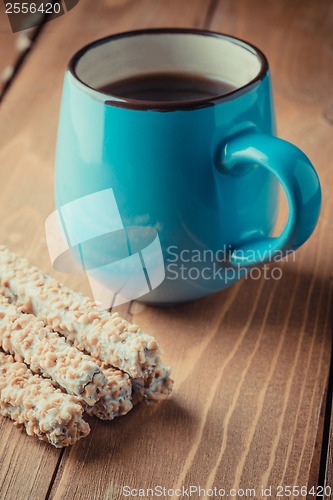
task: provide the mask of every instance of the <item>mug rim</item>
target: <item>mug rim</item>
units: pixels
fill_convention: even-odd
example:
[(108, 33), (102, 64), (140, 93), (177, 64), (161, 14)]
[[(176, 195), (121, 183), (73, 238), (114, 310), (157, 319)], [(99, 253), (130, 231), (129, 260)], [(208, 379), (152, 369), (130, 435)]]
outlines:
[[(126, 31), (110, 35), (96, 40), (85, 45), (74, 54), (70, 60), (67, 68), (75, 80), (95, 95), (107, 97), (104, 101), (104, 104), (116, 107), (135, 110), (168, 111), (191, 110), (212, 106), (239, 96), (250, 90), (258, 83), (262, 81), (269, 71), (269, 66), (268, 61), (264, 53), (253, 44), (242, 39), (231, 35), (214, 31), (191, 28), (170, 28), (152, 28)], [(80, 78), (76, 71), (77, 62), (91, 49), (112, 41), (124, 38), (144, 35), (157, 34), (176, 34), (208, 36), (227, 40), (249, 51), (253, 54), (257, 56), (260, 63), (260, 69), (257, 75), (247, 83), (228, 92), (211, 97), (212, 96), (196, 99), (191, 99), (184, 101), (153, 101), (124, 98), (105, 93), (89, 85)]]

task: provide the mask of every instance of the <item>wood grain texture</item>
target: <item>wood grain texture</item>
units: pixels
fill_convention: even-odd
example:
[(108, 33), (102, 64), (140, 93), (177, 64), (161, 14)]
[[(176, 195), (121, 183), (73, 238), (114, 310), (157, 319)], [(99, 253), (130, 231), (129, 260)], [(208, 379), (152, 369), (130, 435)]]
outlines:
[[(155, 331), (158, 324), (160, 338), (173, 367), (176, 384), (174, 399), (154, 411), (149, 420), (151, 435), (146, 437), (146, 415), (139, 409), (135, 421), (129, 423), (121, 434), (138, 437), (138, 445), (134, 440), (130, 449), (119, 442), (119, 436), (114, 436), (111, 447), (119, 451), (113, 457), (112, 479), (105, 491), (103, 460), (96, 455), (94, 459), (94, 484), (92, 488), (85, 484), (91, 494), (97, 491), (99, 497), (121, 498), (119, 486), (127, 483), (133, 487), (152, 486), (161, 483), (170, 486), (200, 484), (207, 487), (218, 484), (227, 487), (256, 487), (258, 491), (262, 485), (294, 484), (309, 485), (310, 471), (315, 449), (316, 434), (329, 362), (330, 328), (329, 317), (330, 289), (327, 277), (331, 274), (330, 249), (326, 242), (325, 218), (317, 231), (317, 249), (314, 238), (300, 253), (296, 263), (282, 265), (284, 276), (280, 282), (245, 282), (215, 298), (197, 304), (169, 310), (148, 309), (137, 305), (132, 307), (133, 320), (149, 331)], [(324, 184), (332, 189), (325, 160), (333, 152), (328, 144), (332, 128), (324, 121), (317, 130), (321, 109), (315, 114), (307, 108), (300, 117), (300, 104), (286, 97), (282, 88), (282, 100), (289, 104), (289, 109), (278, 105), (278, 109), (286, 123), (294, 115), (294, 129), (283, 128), (285, 137), (294, 132), (293, 140), (306, 150), (309, 137), (313, 137), (312, 148), (307, 151), (325, 176)], [(64, 491), (74, 492), (77, 486), (72, 481), (77, 465), (64, 460), (54, 488), (54, 498), (60, 498)], [(222, 29), (218, 23), (219, 15), (224, 19), (224, 3), (214, 16), (213, 29)], [(242, 21), (249, 20), (249, 11), (258, 12), (247, 1), (246, 12), (237, 14)], [(143, 458), (128, 472), (119, 463), (130, 464), (138, 454)], [(167, 471), (161, 455), (170, 457), (170, 449), (176, 449)], [(326, 193), (324, 213), (328, 220), (332, 210)], [(98, 445), (82, 442), (81, 446), (98, 451)], [(241, 34), (236, 30), (231, 33), (249, 38), (246, 32)], [(266, 36), (263, 32), (260, 44), (264, 44)], [(281, 41), (286, 33), (281, 29)]]
[[(0, 75), (7, 66), (13, 65), (12, 64), (15, 60), (17, 56), (17, 52), (15, 44), (16, 35), (13, 34), (10, 27), (10, 24), (6, 15), (4, 6), (2, 2), (0, 2)], [(1, 87), (3, 84), (1, 81)]]
[(5, 87), (12, 78), (15, 68), (21, 59), (30, 47), (31, 41), (37, 29), (34, 28), (17, 33), (12, 32), (9, 21), (5, 12), (5, 8), (3, 2), (0, 2), (0, 97)]
[[(209, 6), (217, 4), (209, 27), (247, 39), (262, 48), (269, 58), (272, 71), (280, 136), (299, 145), (313, 161), (320, 175), (323, 188), (323, 212), (314, 236), (296, 255), (296, 260), (276, 265), (282, 272), (281, 280), (246, 280), (219, 294), (196, 303), (167, 309), (149, 308), (136, 303), (121, 309), (144, 329), (156, 335), (164, 348), (166, 360), (172, 365), (176, 388), (171, 399), (159, 405), (137, 407), (127, 416), (108, 424), (91, 419), (92, 434), (64, 453), (49, 496), (54, 499), (122, 499), (121, 486), (141, 487), (195, 485), (229, 488), (256, 488), (259, 500), (261, 485), (314, 485), (319, 451), (316, 442), (330, 361), (331, 337), (332, 216), (333, 206), (331, 164), (333, 152), (331, 109), (333, 101), (330, 87), (333, 77), (332, 5), (330, 1), (223, 0), (209, 3), (204, 0), (100, 0), (94, 3), (83, 0), (68, 14), (46, 25), (32, 53), (0, 109), (0, 241), (75, 288), (88, 294), (87, 280), (60, 275), (51, 271), (44, 239), (44, 220), (53, 208), (53, 164), (57, 119), (63, 75), (68, 60), (74, 51), (89, 41), (112, 32), (147, 26), (204, 26)], [(39, 499), (46, 494), (59, 453), (22, 435), (2, 418), (0, 483), (8, 498), (23, 498), (27, 476)]]
[(58, 459), (59, 451), (37, 440), (27, 436), (25, 432), (14, 427), (10, 421), (1, 417), (0, 422), (0, 500), (17, 499), (25, 500), (30, 499), (43, 500), (51, 482), (53, 473), (55, 469)]
[[(262, 49), (269, 58), (272, 75), (279, 135), (299, 146), (311, 158), (319, 173), (323, 190), (323, 208), (320, 223), (325, 229), (322, 236), (326, 252), (332, 237), (332, 208), (329, 201), (332, 191), (332, 178), (329, 165), (332, 148), (328, 144), (332, 135), (332, 110), (333, 96), (329, 88), (333, 70), (333, 5), (329, 2), (322, 2), (315, 6), (311, 1), (279, 2), (256, 2), (260, 8), (260, 17), (257, 9), (253, 9), (253, 2), (241, 0), (235, 2), (227, 1), (221, 2), (215, 14), (212, 28), (245, 38)], [(314, 446), (315, 453), (312, 459), (313, 467), (319, 468), (320, 449)], [(328, 275), (332, 277), (332, 268), (328, 268)], [(323, 255), (317, 255), (317, 259), (321, 259)], [(301, 255), (302, 250), (296, 255)]]
[[(58, 113), (64, 72), (71, 55), (82, 45), (113, 32), (134, 28), (169, 25), (201, 26), (206, 10), (201, 0), (178, 4), (176, 0), (172, 0), (166, 5), (164, 1), (120, 0), (99, 0), (96, 4), (86, 0), (81, 0), (80, 4), (71, 12), (62, 17), (47, 24), (31, 55), (3, 101), (0, 111), (0, 241), (46, 270), (51, 271), (44, 235), (44, 220), (53, 209), (53, 167)], [(26, 436), (5, 419), (0, 419), (1, 438), (0, 443), (0, 499), (44, 499), (61, 453)], [(12, 64), (14, 53), (12, 39), (7, 28), (1, 32), (1, 46), (6, 57), (1, 59), (2, 64)], [(109, 426), (93, 422), (100, 439), (95, 437), (92, 442), (100, 444), (102, 450), (109, 439), (108, 435), (117, 433), (117, 424)], [(58, 274), (57, 278), (86, 293), (90, 293), (85, 276), (73, 278)], [(87, 498), (93, 498), (95, 483), (88, 479)], [(105, 462), (103, 473), (107, 478), (111, 463)], [(108, 443), (106, 453), (112, 457), (112, 447)], [(71, 454), (70, 463), (76, 463), (76, 456)], [(0, 15), (0, 20), (9, 24), (5, 17)], [(126, 316), (127, 307), (119, 309)], [(91, 476), (92, 468), (87, 477)]]

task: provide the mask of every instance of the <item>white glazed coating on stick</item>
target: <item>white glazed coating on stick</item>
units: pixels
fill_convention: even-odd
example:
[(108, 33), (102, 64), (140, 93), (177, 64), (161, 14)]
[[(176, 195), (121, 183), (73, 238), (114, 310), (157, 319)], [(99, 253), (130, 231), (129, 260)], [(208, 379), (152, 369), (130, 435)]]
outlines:
[(0, 294), (0, 345), (5, 352), (13, 355), (16, 360), (24, 362), (29, 365), (32, 371), (50, 378), (68, 393), (78, 396), (84, 400), (88, 405), (92, 406), (106, 393), (108, 381), (96, 363), (88, 356), (66, 343), (65, 339), (45, 326), (43, 322), (30, 314), (24, 314)]
[(129, 375), (113, 368), (104, 368), (103, 372), (108, 381), (108, 393), (102, 398), (92, 407), (86, 407), (86, 412), (103, 420), (111, 420), (115, 417), (121, 416), (126, 414), (133, 408), (132, 397), (132, 384)]
[(12, 356), (0, 353), (0, 415), (11, 418), (17, 425), (23, 425), (28, 435), (32, 436), (36, 435), (40, 439), (60, 448), (74, 444), (81, 438), (87, 436), (90, 431), (90, 427), (82, 418), (83, 409), (77, 397), (62, 393), (60, 389), (55, 389), (50, 381), (32, 373), (30, 369), (23, 363), (15, 362)]
[[(112, 420), (116, 417), (125, 415), (133, 408), (132, 397), (132, 384), (128, 374), (124, 373), (119, 370), (112, 368), (105, 368), (101, 362), (91, 357), (102, 370), (107, 382), (106, 392), (93, 406), (85, 405), (85, 409), (89, 415), (95, 416), (103, 420)], [(7, 298), (10, 303), (16, 305), (16, 297), (10, 289), (0, 285), (0, 297), (2, 295)]]
[(104, 310), (99, 310), (95, 303), (89, 299), (61, 285), (54, 279), (44, 274), (36, 267), (31, 267), (26, 259), (19, 258), (12, 253), (4, 246), (0, 246), (0, 276), (3, 286), (7, 287), (15, 294), (17, 303), (23, 311), (33, 313), (44, 321), (49, 327), (63, 335), (69, 342), (80, 350), (87, 352), (94, 358), (99, 360), (107, 367), (115, 367), (129, 374), (133, 381), (133, 387), (139, 390), (140, 397), (154, 400), (166, 397), (170, 394), (172, 387), (172, 382), (170, 378), (170, 369), (161, 362), (159, 345), (154, 338), (140, 331), (138, 327), (121, 318), (118, 313), (111, 314)]

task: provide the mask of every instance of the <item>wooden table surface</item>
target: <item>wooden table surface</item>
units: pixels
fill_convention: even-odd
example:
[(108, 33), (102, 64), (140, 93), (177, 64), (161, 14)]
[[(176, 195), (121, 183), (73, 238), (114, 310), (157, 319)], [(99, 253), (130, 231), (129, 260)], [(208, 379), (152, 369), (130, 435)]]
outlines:
[[(44, 236), (44, 221), (53, 208), (53, 168), (57, 123), (63, 76), (68, 59), (83, 44), (111, 33), (137, 28), (160, 26), (182, 26), (208, 28), (244, 38), (261, 48), (268, 57), (272, 71), (279, 135), (300, 147), (312, 160), (320, 175), (323, 191), (323, 208), (319, 224), (313, 236), (296, 254), (296, 260), (280, 264), (283, 274), (280, 280), (246, 280), (223, 292), (196, 303), (172, 308), (151, 308), (134, 303), (120, 309), (122, 313), (158, 338), (172, 367), (175, 386), (171, 399), (155, 406), (138, 406), (127, 416), (110, 423), (90, 420), (92, 433), (70, 449), (60, 451), (27, 436), (6, 419), (0, 418), (0, 498), (8, 500), (45, 499), (123, 499), (122, 487), (145, 488), (159, 485), (171, 488), (193, 485), (226, 488), (256, 488), (256, 498), (263, 498), (261, 486), (272, 486), (271, 498), (287, 498), (287, 494), (277, 497), (277, 485), (302, 486), (332, 485), (332, 372), (330, 377), (332, 340), (331, 319), (333, 176), (333, 4), (330, 0), (82, 0), (73, 10), (43, 27), (3, 97), (0, 110), (0, 241), (79, 291), (90, 294), (86, 280), (57, 274), (51, 269)], [(0, 16), (1, 68), (15, 62), (14, 39), (2, 10)], [(289, 498), (303, 498), (296, 494)]]

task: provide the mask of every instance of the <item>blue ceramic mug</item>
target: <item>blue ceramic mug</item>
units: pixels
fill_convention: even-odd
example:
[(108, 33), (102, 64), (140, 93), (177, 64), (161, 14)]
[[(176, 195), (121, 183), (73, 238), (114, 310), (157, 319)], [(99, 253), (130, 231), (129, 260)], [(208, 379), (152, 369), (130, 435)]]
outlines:
[[(137, 246), (143, 268), (147, 272), (139, 247), (154, 241), (156, 259), (159, 243), (162, 250), (164, 265), (163, 275), (151, 286), (149, 273), (145, 272), (149, 288), (142, 288), (137, 294), (143, 302), (159, 304), (177, 303), (197, 299), (222, 289), (241, 278), (247, 269), (296, 249), (308, 239), (316, 226), (321, 204), (321, 191), (317, 174), (308, 158), (295, 146), (275, 137), (275, 122), (268, 63), (262, 52), (250, 44), (229, 36), (206, 31), (182, 29), (153, 29), (113, 35), (86, 46), (72, 58), (65, 76), (56, 157), (56, 205), (58, 210), (100, 193), (112, 192), (112, 198), (102, 195), (99, 209), (92, 214), (77, 208), (71, 212), (69, 226), (87, 234), (86, 240), (96, 241), (88, 235), (105, 234), (99, 243), (90, 247), (90, 257), (94, 251), (104, 254), (99, 269), (106, 269), (108, 254), (112, 263), (134, 254), (132, 243)], [(221, 95), (178, 102), (154, 102), (117, 97), (98, 90), (107, 83), (145, 74), (178, 72), (221, 80), (233, 86), (233, 90)], [(279, 183), (285, 191), (289, 212), (285, 227), (278, 237), (271, 236), (277, 218)], [(142, 227), (144, 236), (128, 235), (132, 227)], [(117, 268), (119, 273), (133, 274), (125, 264)], [(99, 267), (86, 257), (86, 270)], [(108, 232), (100, 220), (110, 218)], [(100, 218), (98, 210), (104, 211)]]

